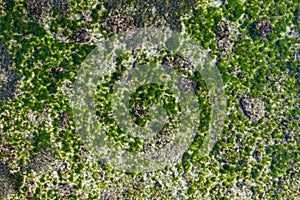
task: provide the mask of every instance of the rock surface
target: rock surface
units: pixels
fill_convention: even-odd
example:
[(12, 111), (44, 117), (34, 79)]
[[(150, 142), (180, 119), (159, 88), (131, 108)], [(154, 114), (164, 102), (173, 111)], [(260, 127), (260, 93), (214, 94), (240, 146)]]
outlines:
[(261, 20), (263, 21), (260, 21), (255, 24), (255, 28), (263, 35), (266, 33), (268, 33), (272, 32), (273, 28), (270, 23), (270, 22), (266, 20)]
[(16, 85), (20, 77), (11, 67), (12, 63), (11, 55), (10, 54), (7, 50), (4, 44), (0, 43), (0, 103), (2, 103), (12, 99), (15, 95), (16, 89)]
[(15, 193), (19, 189), (19, 185), (17, 179), (11, 174), (10, 174), (8, 169), (7, 166), (0, 164), (0, 197), (7, 198)]
[(265, 111), (264, 110), (264, 102), (261, 100), (257, 98), (244, 98), (242, 99), (241, 99), (240, 103), (244, 113), (252, 122), (256, 122), (261, 119), (264, 115)]

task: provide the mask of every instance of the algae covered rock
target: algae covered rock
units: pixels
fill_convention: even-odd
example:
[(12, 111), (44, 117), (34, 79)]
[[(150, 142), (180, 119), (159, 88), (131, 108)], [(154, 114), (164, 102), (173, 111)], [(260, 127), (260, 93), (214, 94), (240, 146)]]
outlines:
[(229, 35), (229, 27), (228, 22), (224, 20), (220, 20), (217, 24), (218, 28), (218, 36), (221, 38), (230, 36)]
[(44, 15), (45, 16), (60, 16), (66, 14), (70, 6), (70, 2), (69, 1), (61, 0), (35, 0), (31, 1), (27, 1), (27, 7), (29, 14), (33, 15), (33, 16), (37, 21), (41, 21)]
[(188, 1), (182, 1), (174, 0), (165, 2), (157, 0), (153, 1), (152, 0), (142, 1), (137, 0), (133, 1), (105, 1), (104, 7), (109, 11), (108, 17), (104, 23), (104, 27), (108, 29), (108, 32), (115, 32), (119, 30), (126, 30), (130, 29), (134, 27), (139, 28), (153, 26), (160, 27), (164, 27), (166, 26), (173, 30), (180, 31), (182, 28), (180, 20), (180, 15), (183, 13), (187, 13), (193, 10), (195, 2), (194, 0)]
[(264, 102), (261, 100), (257, 98), (244, 98), (242, 99), (241, 99), (240, 103), (244, 113), (252, 122), (256, 122), (261, 119), (264, 115), (265, 111), (264, 110)]
[(11, 196), (17, 192), (19, 188), (21, 183), (19, 179), (15, 176), (11, 174), (10, 173), (6, 165), (0, 164), (0, 199), (3, 198), (7, 198)]
[(81, 29), (77, 31), (73, 34), (74, 41), (78, 43), (85, 43), (89, 41), (91, 37), (89, 32), (85, 29)]
[(12, 63), (11, 55), (10, 54), (3, 43), (0, 43), (0, 103), (2, 103), (12, 99), (15, 95), (16, 89), (16, 85), (20, 77), (11, 67)]
[(273, 28), (269, 21), (265, 20), (262, 20), (260, 21), (255, 24), (255, 28), (263, 35), (266, 33), (271, 33), (273, 29)]
[(125, 15), (124, 12), (125, 6), (124, 8), (111, 10), (108, 15), (106, 19), (101, 22), (101, 25), (105, 28), (107, 32), (112, 33), (117, 33), (126, 31), (130, 30), (134, 28), (134, 26), (133, 22), (134, 22), (133, 18), (129, 15)]

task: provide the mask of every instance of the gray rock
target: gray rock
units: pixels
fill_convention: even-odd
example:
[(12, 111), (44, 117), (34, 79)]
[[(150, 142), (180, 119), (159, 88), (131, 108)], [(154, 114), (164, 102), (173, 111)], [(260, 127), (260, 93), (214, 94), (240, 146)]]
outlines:
[(226, 37), (222, 37), (224, 38), (219, 39), (217, 45), (218, 49), (223, 52), (228, 53), (226, 52), (231, 52), (232, 49), (234, 44), (233, 40), (230, 39)]
[(89, 41), (90, 41), (91, 37), (91, 35), (89, 31), (83, 28), (79, 30), (75, 32), (74, 31), (73, 37), (74, 41), (78, 43), (85, 43)]
[(42, 20), (43, 16), (61, 16), (66, 14), (70, 6), (70, 2), (65, 0), (30, 0), (32, 1), (27, 1), (27, 4), (28, 12), (33, 15), (35, 19), (39, 22)]
[(184, 91), (193, 92), (197, 85), (198, 84), (189, 79), (185, 77), (181, 77), (179, 83), (179, 88)]
[(162, 64), (165, 65), (170, 68), (178, 68), (179, 71), (184, 72), (188, 72), (192, 70), (193, 69), (193, 65), (192, 64), (189, 60), (182, 58), (178, 56), (175, 56), (173, 57), (169, 55), (163, 58)]
[(134, 23), (133, 25), (134, 20), (130, 15), (126, 15), (123, 11), (127, 8), (124, 7), (124, 8), (112, 10), (109, 13), (108, 17), (103, 21), (102, 21), (100, 25), (101, 25), (105, 28), (108, 33), (118, 33), (125, 32), (134, 28)]
[(0, 197), (4, 198), (4, 199), (9, 197), (16, 193), (19, 190), (21, 182), (17, 177), (11, 174), (10, 173), (8, 168), (6, 165), (0, 164)]
[(141, 104), (137, 103), (133, 106), (135, 107), (132, 109), (132, 114), (137, 118), (141, 118), (143, 117), (147, 114)]
[[(124, 20), (127, 27), (131, 27), (132, 26), (136, 28), (151, 27), (168, 27), (173, 30), (180, 31), (182, 28), (180, 20), (180, 14), (177, 12), (179, 11), (184, 14), (192, 11), (194, 7), (196, 0), (190, 0), (186, 1), (182, 0), (170, 0), (166, 3), (165, 1), (155, 0), (146, 0), (142, 1), (138, 0), (131, 1), (130, 5), (124, 0), (110, 0), (105, 2), (105, 8), (110, 12), (108, 18), (115, 16), (120, 19), (120, 23), (116, 26), (124, 26), (123, 22)], [(116, 19), (114, 19), (114, 24), (116, 24)], [(114, 12), (117, 10), (119, 12)], [(114, 28), (117, 29), (118, 27)]]
[(270, 22), (266, 20), (262, 20), (260, 21), (255, 24), (255, 28), (263, 35), (266, 33), (271, 33), (273, 29), (273, 28), (270, 23)]
[(59, 184), (58, 182), (58, 192), (62, 199), (69, 199), (72, 194), (72, 189), (69, 184), (60, 182)]
[(252, 122), (256, 122), (261, 119), (264, 115), (265, 114), (264, 107), (264, 102), (261, 100), (257, 98), (244, 98), (240, 100), (240, 102), (241, 106), (244, 113)]
[(224, 21), (225, 20), (221, 20), (217, 23), (218, 29), (218, 36), (221, 38), (230, 36), (229, 35), (229, 27), (228, 22)]
[(20, 75), (15, 72), (11, 67), (12, 63), (11, 55), (10, 55), (5, 46), (3, 43), (0, 43), (0, 103), (3, 103), (9, 101), (7, 100), (12, 100), (15, 95), (16, 91), (16, 86), (20, 78)]

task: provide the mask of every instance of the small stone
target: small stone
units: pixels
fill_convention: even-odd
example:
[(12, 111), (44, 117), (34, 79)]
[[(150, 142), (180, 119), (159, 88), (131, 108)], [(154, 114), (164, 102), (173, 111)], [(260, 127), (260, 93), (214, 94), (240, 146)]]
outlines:
[(81, 17), (84, 21), (88, 22), (92, 21), (92, 11), (86, 10), (84, 10), (81, 15)]
[(288, 121), (285, 119), (284, 119), (279, 123), (283, 126), (287, 126), (288, 125)]
[(261, 159), (262, 156), (260, 152), (256, 150), (256, 151), (253, 152), (253, 157), (258, 160), (262, 160)]
[(70, 186), (71, 185), (69, 185), (65, 183), (60, 182), (59, 184), (58, 182), (58, 191), (59, 195), (63, 198), (61, 199), (69, 199), (69, 198), (72, 194), (72, 190)]
[(264, 193), (260, 193), (258, 197), (261, 199), (265, 198), (264, 197)]
[(252, 122), (256, 122), (261, 119), (264, 115), (265, 111), (264, 110), (264, 102), (257, 98), (243, 98), (240, 102), (242, 109), (244, 113)]
[(155, 146), (151, 143), (145, 143), (143, 147), (143, 151), (148, 153), (149, 152), (154, 150)]
[(174, 60), (176, 65), (178, 65), (178, 69), (183, 72), (187, 72), (191, 70), (192, 70), (193, 66), (191, 62), (189, 60), (181, 58), (177, 56)]
[(1, 198), (5, 199), (10, 197), (18, 191), (20, 187), (20, 184), (15, 176), (9, 172), (9, 170), (7, 166), (0, 163), (0, 198)]
[(3, 43), (0, 43), (0, 103), (3, 103), (13, 99), (16, 94), (16, 86), (18, 82), (20, 79), (20, 75), (13, 70), (11, 64), (12, 66), (12, 59), (10, 54)]
[(179, 83), (179, 88), (184, 91), (193, 92), (197, 85), (196, 83), (189, 79), (185, 77), (181, 77)]
[(155, 187), (161, 190), (162, 188), (162, 184), (158, 181), (156, 181), (154, 185)]
[(219, 38), (217, 45), (217, 46), (219, 50), (224, 52), (226, 53), (231, 52), (232, 49), (234, 44), (233, 40), (226, 38), (228, 37), (224, 37), (220, 39)]
[(192, 64), (189, 60), (182, 58), (178, 56), (173, 57), (169, 55), (168, 55), (163, 58), (162, 64), (168, 66), (166, 67), (173, 68), (178, 67), (179, 70), (183, 72), (188, 72), (192, 70), (193, 69), (193, 65)]
[(60, 120), (58, 126), (60, 128), (64, 130), (68, 129), (69, 115), (65, 112), (60, 115)]
[(223, 20), (222, 20), (217, 23), (218, 29), (218, 36), (221, 38), (230, 36), (229, 35), (229, 29), (228, 22), (227, 22)]
[(85, 29), (83, 28), (79, 30), (74, 33), (73, 36), (74, 41), (78, 43), (85, 43), (89, 41), (90, 41), (91, 37), (91, 34)]
[(26, 192), (26, 197), (28, 198), (32, 198), (33, 197), (33, 193), (29, 191)]
[(66, 43), (67, 42), (67, 38), (62, 30), (58, 30), (55, 34), (54, 32), (54, 37), (58, 43)]
[(255, 24), (255, 28), (260, 31), (263, 36), (265, 33), (271, 33), (273, 29), (273, 28), (270, 23), (270, 22), (266, 20), (261, 20), (263, 21), (260, 21)]
[(132, 108), (132, 113), (136, 118), (140, 118), (145, 116), (146, 114), (142, 106), (138, 103), (137, 102), (134, 106), (133, 110)]
[(48, 149), (46, 150), (41, 150), (40, 152), (33, 156), (33, 158), (29, 164), (28, 168), (31, 170), (35, 171), (37, 173), (41, 173), (46, 171), (51, 167), (51, 163), (52, 165), (54, 160), (52, 153), (53, 155), (53, 151)]
[(125, 32), (134, 28), (134, 22), (133, 18), (129, 15), (125, 15), (122, 13), (122, 9), (114, 9), (116, 10), (111, 10), (107, 18), (103, 21), (102, 21), (100, 25), (101, 25), (105, 28), (108, 33), (118, 33)]
[(53, 16), (51, 17), (57, 16), (61, 16), (66, 14), (70, 7), (70, 2), (67, 0), (30, 0), (32, 1), (27, 1), (27, 4), (28, 12), (34, 16), (37, 22), (41, 22), (45, 16)]
[(174, 58), (170, 56), (165, 56), (163, 59), (162, 64), (166, 65), (168, 67), (172, 68), (173, 67), (173, 63), (172, 65)]
[(56, 68), (55, 68), (51, 71), (55, 74), (63, 74), (67, 72), (67, 68), (63, 67), (58, 67)]

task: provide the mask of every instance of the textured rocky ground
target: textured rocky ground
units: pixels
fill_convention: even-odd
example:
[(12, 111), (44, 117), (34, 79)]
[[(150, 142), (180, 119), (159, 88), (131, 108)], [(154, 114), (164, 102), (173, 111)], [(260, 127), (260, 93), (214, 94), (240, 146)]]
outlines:
[[(38, 0), (0, 0), (0, 196), (4, 199), (300, 199), (299, 151), (300, 133), (299, 126), (300, 122), (299, 33), (299, 4), (294, 0), (280, 1), (223, 1), (213, 2), (200, 0), (182, 1), (173, 0), (163, 1), (130, 1)], [(198, 44), (209, 51), (221, 74), (227, 99), (227, 116), (222, 134), (210, 154), (205, 157), (200, 156), (199, 149), (207, 132), (211, 113), (209, 92), (202, 78), (194, 80), (189, 74), (193, 67), (188, 59), (173, 55), (169, 52), (163, 52), (160, 57), (154, 58), (148, 54), (147, 49), (135, 50), (131, 56), (135, 58), (135, 66), (153, 61), (164, 64), (184, 76), (181, 87), (195, 91), (199, 99), (200, 123), (199, 131), (189, 149), (178, 163), (153, 172), (133, 174), (115, 170), (108, 165), (95, 159), (89, 152), (76, 131), (69, 96), (73, 92), (74, 80), (82, 62), (95, 46), (97, 41), (113, 35), (138, 28), (152, 26), (181, 31), (196, 40)], [(167, 143), (172, 135), (172, 126), (166, 128), (147, 146), (128, 142), (116, 133), (110, 116), (111, 110), (111, 90), (124, 71), (128, 57), (122, 56), (117, 64), (119, 70), (107, 77), (108, 84), (97, 88), (98, 116), (114, 139), (127, 146), (133, 151), (149, 151), (160, 147), (161, 143), (157, 143), (162, 137)], [(145, 96), (148, 105), (132, 104), (132, 118), (142, 125), (147, 118), (152, 98)], [(170, 98), (169, 105), (174, 106)]]

